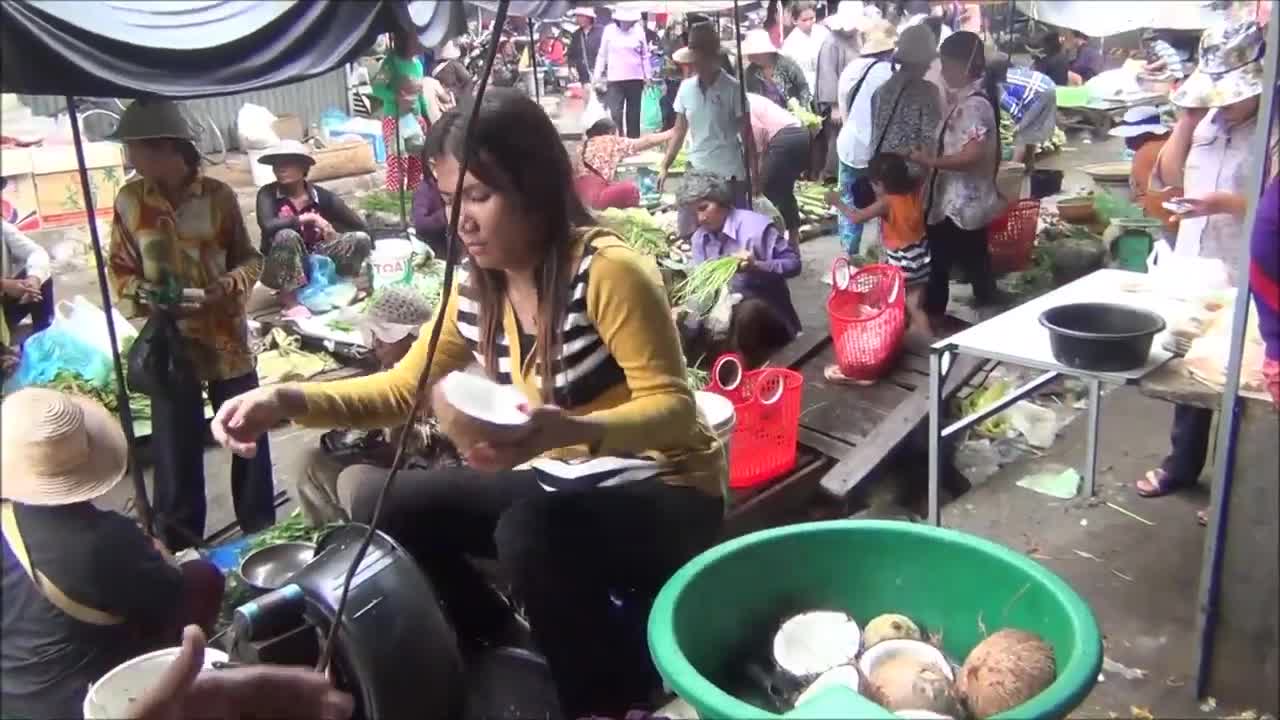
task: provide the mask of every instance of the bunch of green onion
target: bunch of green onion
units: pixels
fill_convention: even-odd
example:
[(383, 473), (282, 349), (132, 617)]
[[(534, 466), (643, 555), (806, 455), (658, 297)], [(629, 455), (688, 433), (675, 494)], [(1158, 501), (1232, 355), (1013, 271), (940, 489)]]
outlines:
[(706, 261), (691, 268), (685, 279), (678, 284), (674, 291), (674, 297), (677, 304), (692, 307), (709, 308), (729, 285), (731, 280), (738, 271), (740, 263), (739, 257), (727, 256)]

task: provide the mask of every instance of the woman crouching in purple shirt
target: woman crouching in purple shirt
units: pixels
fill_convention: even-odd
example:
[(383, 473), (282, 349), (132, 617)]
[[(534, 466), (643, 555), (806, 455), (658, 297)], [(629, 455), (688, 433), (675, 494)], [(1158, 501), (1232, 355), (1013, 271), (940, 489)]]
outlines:
[(696, 214), (698, 226), (691, 238), (692, 264), (732, 255), (740, 258), (740, 270), (731, 283), (730, 292), (742, 296), (731, 312), (728, 332), (721, 338), (710, 337), (703, 322), (703, 313), (693, 312), (685, 324), (686, 338), (694, 342), (701, 340), (714, 356), (724, 352), (739, 352), (749, 370), (763, 365), (775, 351), (790, 342), (800, 331), (801, 325), (787, 286), (787, 279), (799, 274), (801, 267), (800, 255), (768, 217), (751, 211), (733, 208), (733, 194), (729, 182), (709, 173), (692, 172), (685, 177), (680, 191), (680, 204), (689, 206)]

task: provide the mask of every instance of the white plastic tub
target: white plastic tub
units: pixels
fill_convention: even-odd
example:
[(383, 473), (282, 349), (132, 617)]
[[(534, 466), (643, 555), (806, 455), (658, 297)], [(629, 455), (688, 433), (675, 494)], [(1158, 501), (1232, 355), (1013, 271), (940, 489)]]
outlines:
[[(181, 648), (174, 647), (145, 654), (122, 663), (110, 671), (90, 687), (82, 707), (84, 718), (88, 720), (115, 720), (136, 716), (135, 706), (158, 681), (168, 667), (181, 652)], [(230, 659), (225, 652), (212, 648), (205, 648), (203, 661), (205, 670), (210, 670), (215, 662), (226, 662)]]

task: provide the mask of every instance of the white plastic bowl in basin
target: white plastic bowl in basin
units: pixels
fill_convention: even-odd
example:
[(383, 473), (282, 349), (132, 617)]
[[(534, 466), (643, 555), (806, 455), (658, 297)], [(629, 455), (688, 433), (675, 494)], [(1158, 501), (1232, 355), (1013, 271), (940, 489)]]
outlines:
[[(82, 706), (85, 720), (115, 720), (134, 716), (136, 712), (135, 706), (158, 681), (164, 672), (180, 653), (182, 648), (174, 647), (148, 653), (129, 660), (115, 667), (90, 687)], [(215, 662), (227, 662), (229, 658), (226, 653), (214, 648), (205, 648), (203, 664), (205, 670), (210, 670)]]

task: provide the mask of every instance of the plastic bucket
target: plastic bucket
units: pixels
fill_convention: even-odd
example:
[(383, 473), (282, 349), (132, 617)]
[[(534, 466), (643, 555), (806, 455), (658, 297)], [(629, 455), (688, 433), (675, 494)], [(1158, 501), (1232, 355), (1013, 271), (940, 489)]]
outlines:
[(905, 522), (841, 520), (793, 525), (749, 534), (714, 547), (691, 560), (666, 583), (653, 605), (647, 630), (651, 654), (664, 682), (704, 718), (894, 718), (888, 710), (843, 687), (828, 687), (785, 715), (776, 715), (735, 696), (710, 678), (733, 677), (760, 628), (776, 629), (787, 615), (808, 608), (845, 610), (862, 624), (885, 612), (906, 614), (926, 631), (940, 637), (944, 653), (960, 662), (986, 634), (1006, 627), (1036, 632), (1054, 649), (1057, 671), (1055, 682), (1029, 701), (996, 717), (1029, 720), (1065, 717), (1082, 702), (1097, 680), (1102, 660), (1102, 637), (1091, 610), (1072, 588), (1040, 564), (1002, 545), (956, 531)]
[(368, 260), (372, 285), (375, 289), (406, 281), (412, 273), (412, 264), (414, 253), (414, 247), (410, 241), (401, 239), (382, 239), (377, 242)]
[[(179, 655), (181, 648), (173, 647), (145, 654), (124, 662), (110, 671), (90, 687), (82, 706), (85, 720), (112, 720), (134, 716), (136, 712), (135, 704), (159, 681), (164, 671)], [(204, 669), (211, 669), (214, 662), (226, 662), (230, 659), (225, 652), (207, 647), (204, 652)]]

